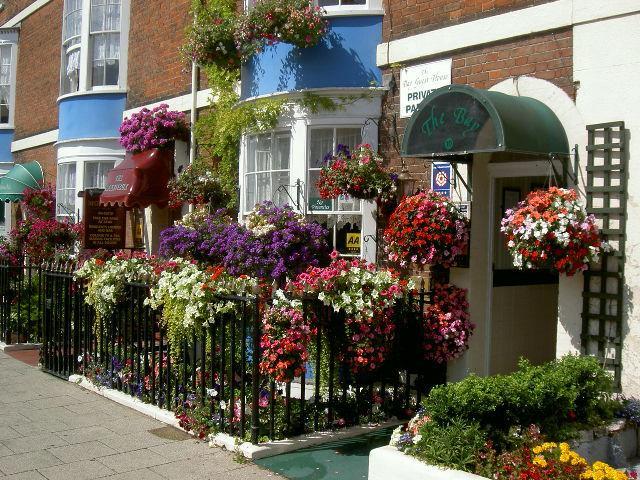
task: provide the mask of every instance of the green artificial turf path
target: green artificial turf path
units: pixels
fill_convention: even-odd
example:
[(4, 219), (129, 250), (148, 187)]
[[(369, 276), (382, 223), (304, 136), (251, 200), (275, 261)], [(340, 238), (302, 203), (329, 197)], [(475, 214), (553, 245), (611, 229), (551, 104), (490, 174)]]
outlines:
[(256, 463), (291, 480), (366, 480), (368, 475), (368, 455), (371, 450), (388, 444), (393, 428), (388, 428), (360, 436), (328, 443), (268, 458), (257, 460)]

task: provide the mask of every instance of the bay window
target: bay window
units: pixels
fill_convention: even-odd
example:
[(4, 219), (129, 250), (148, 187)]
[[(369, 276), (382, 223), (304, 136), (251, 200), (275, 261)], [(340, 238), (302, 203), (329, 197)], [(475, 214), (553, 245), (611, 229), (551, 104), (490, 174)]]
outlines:
[(126, 85), (126, 63), (123, 55), (126, 51), (128, 23), (129, 0), (65, 0), (62, 48), (63, 60), (61, 91), (63, 95), (80, 91), (122, 86)]
[(290, 183), (290, 164), (291, 136), (289, 132), (276, 132), (272, 133), (249, 136), (247, 142), (247, 150), (244, 179), (245, 203), (245, 212), (251, 211), (256, 204), (265, 201), (272, 201), (279, 206), (290, 203), (289, 193)]
[(76, 163), (65, 163), (58, 166), (56, 185), (57, 189), (56, 194), (56, 214), (59, 219), (75, 219), (76, 197)]

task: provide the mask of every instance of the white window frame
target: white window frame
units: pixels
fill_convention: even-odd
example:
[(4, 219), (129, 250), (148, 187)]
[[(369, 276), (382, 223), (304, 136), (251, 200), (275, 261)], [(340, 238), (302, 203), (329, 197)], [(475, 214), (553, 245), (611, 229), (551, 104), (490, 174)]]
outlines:
[(4, 29), (0, 27), (0, 46), (4, 46), (8, 45), (11, 49), (11, 60), (9, 84), (9, 114), (7, 123), (0, 123), (0, 129), (13, 129), (14, 127), (15, 106), (16, 94), (16, 78), (18, 54), (18, 29), (10, 28)]
[[(108, 85), (92, 86), (93, 57), (92, 52), (92, 37), (100, 33), (115, 33), (115, 31), (95, 32), (91, 34), (91, 0), (82, 0), (82, 23), (79, 48), (80, 48), (80, 66), (78, 88), (76, 92), (65, 93), (63, 88), (65, 76), (65, 58), (66, 54), (64, 45), (61, 49), (60, 94), (60, 98), (89, 93), (116, 92), (125, 92), (127, 84), (128, 47), (130, 18), (131, 0), (121, 0), (120, 23), (120, 51), (118, 85)], [(64, 44), (64, 25), (63, 36), (60, 44)]]
[[(277, 129), (270, 132), (246, 135), (246, 153), (243, 158), (244, 164), (242, 182), (243, 182), (242, 195), (242, 205), (244, 205), (244, 213), (247, 214), (253, 210), (254, 205), (249, 205), (246, 198), (248, 181), (249, 177), (255, 177), (256, 197), (257, 195), (257, 178), (259, 174), (269, 174), (271, 181), (271, 198), (266, 200), (273, 200), (274, 191), (273, 188), (273, 174), (287, 172), (289, 175), (289, 183), (291, 184), (292, 145), (293, 141), (292, 132), (287, 129)], [(275, 152), (276, 142), (276, 138), (281, 137), (289, 137), (289, 168), (274, 170), (270, 169), (266, 170), (257, 170), (257, 162), (255, 171), (249, 172), (247, 168), (247, 163), (249, 160), (249, 143), (252, 137), (262, 136), (271, 135), (271, 156), (272, 162)]]

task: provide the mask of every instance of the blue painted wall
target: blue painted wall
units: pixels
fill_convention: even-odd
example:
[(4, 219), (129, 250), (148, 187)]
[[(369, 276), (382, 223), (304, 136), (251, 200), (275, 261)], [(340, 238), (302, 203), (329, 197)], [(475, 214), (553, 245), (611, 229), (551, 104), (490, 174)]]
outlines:
[(376, 64), (376, 48), (382, 38), (382, 16), (354, 16), (331, 18), (329, 31), (319, 45), (311, 48), (298, 48), (288, 44), (279, 44), (269, 47), (248, 61), (242, 68), (242, 99), (278, 92), (314, 88), (341, 87), (367, 87), (381, 85), (381, 73)]
[(62, 99), (59, 104), (59, 141), (88, 138), (119, 137), (119, 130), (126, 101), (126, 94), (109, 94), (105, 93), (74, 96)]
[(13, 140), (14, 134), (14, 130), (4, 129), (0, 129), (0, 162), (4, 163), (7, 162), (13, 162), (11, 150), (11, 144)]

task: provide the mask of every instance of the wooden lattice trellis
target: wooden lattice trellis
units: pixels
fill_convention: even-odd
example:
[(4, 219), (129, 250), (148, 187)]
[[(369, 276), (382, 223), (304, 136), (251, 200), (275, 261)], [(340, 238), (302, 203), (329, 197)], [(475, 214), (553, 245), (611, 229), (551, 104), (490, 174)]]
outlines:
[(587, 126), (588, 135), (586, 177), (587, 212), (595, 215), (605, 237), (613, 248), (611, 252), (604, 253), (599, 263), (591, 265), (584, 275), (583, 304), (582, 318), (583, 322), (581, 341), (583, 353), (597, 356), (605, 367), (613, 373), (615, 385), (620, 388), (622, 363), (624, 278), (627, 172), (627, 149), (624, 122), (614, 122)]

